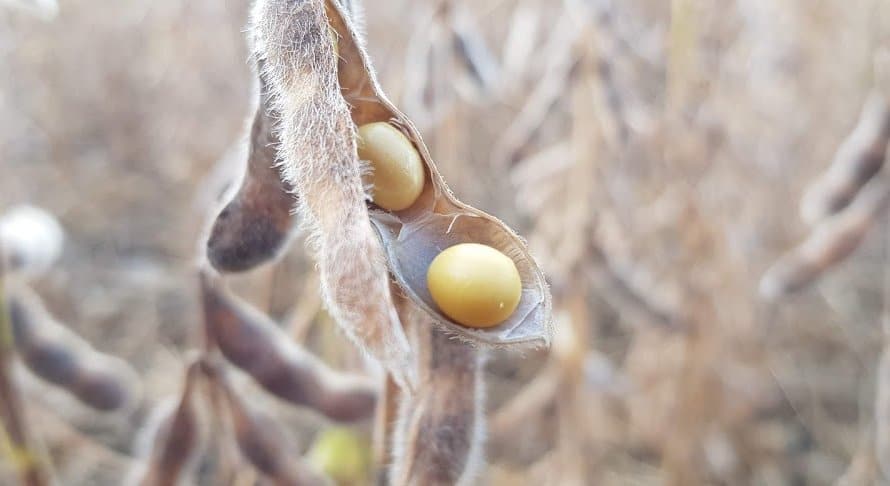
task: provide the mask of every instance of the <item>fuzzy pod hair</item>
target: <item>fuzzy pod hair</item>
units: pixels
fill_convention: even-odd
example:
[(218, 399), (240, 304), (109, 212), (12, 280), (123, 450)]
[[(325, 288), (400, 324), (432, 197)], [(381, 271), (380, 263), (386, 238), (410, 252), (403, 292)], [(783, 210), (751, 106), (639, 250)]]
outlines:
[(393, 461), (389, 475), (391, 484), (398, 486), (472, 485), (483, 468), (485, 427), (484, 408), (484, 352), (438, 329), (429, 322), (425, 322), (421, 310), (414, 310), (410, 331), (418, 350), (418, 363), (421, 379), (417, 391), (414, 395), (404, 397), (400, 405), (399, 419), (395, 429)]
[(363, 3), (359, 0), (338, 0), (340, 4), (348, 15), (355, 29), (363, 35), (364, 35), (365, 23), (365, 11)]
[(26, 367), (35, 375), (45, 381), (63, 389), (86, 405), (98, 411), (111, 412), (123, 409), (137, 401), (139, 376), (127, 363), (118, 358), (98, 352), (88, 343), (61, 324), (48, 312), (38, 296), (22, 285), (9, 291), (8, 301), (11, 323), (17, 351)]
[(258, 0), (253, 10), (251, 30), (253, 51), (271, 85), (272, 105), (280, 114), (281, 163), (284, 174), (299, 195), (298, 212), (309, 229), (320, 272), (323, 295), (330, 313), (357, 346), (380, 362), (401, 386), (411, 387), (417, 379), (410, 374), (412, 353), (393, 306), (383, 248), (370, 223), (366, 202), (370, 199), (362, 182), (363, 164), (358, 160), (355, 136), (356, 128), (350, 116), (350, 109), (340, 92), (334, 43), (323, 0)]
[(204, 432), (199, 414), (198, 393), (198, 383), (202, 374), (201, 363), (195, 360), (187, 368), (181, 395), (176, 399), (162, 403), (156, 408), (142, 434), (137, 439), (137, 446), (141, 456), (146, 457), (146, 463), (140, 466), (132, 473), (128, 484), (135, 486), (174, 486), (183, 482), (188, 472), (195, 462), (202, 445)]
[(250, 405), (235, 391), (225, 375), (225, 371), (217, 366), (207, 366), (206, 371), (213, 386), (220, 390), (225, 400), (233, 428), (237, 445), (245, 459), (275, 486), (319, 486), (331, 483), (304, 461), (293, 457), (294, 449), (281, 430), (282, 426), (269, 415)]
[(277, 164), (277, 153), (279, 142), (274, 126), (277, 115), (271, 107), (268, 84), (260, 74), (259, 81), (260, 100), (251, 126), (247, 169), (239, 189), (218, 215), (211, 228), (206, 248), (208, 261), (220, 272), (244, 272), (273, 259), (285, 248), (296, 222), (294, 211), (295, 199), (292, 186), (283, 180)]
[(872, 93), (865, 103), (856, 126), (839, 147), (828, 170), (808, 188), (801, 200), (801, 217), (805, 222), (813, 224), (845, 208), (851, 203), (858, 193), (883, 167), (890, 138), (890, 105), (882, 94)]
[(209, 277), (202, 277), (202, 288), (206, 333), (228, 361), (249, 375), (268, 392), (292, 404), (310, 408), (335, 421), (346, 422), (361, 420), (373, 416), (377, 393), (372, 381), (364, 378), (335, 371), (294, 343), (290, 337), (267, 317), (209, 281)]

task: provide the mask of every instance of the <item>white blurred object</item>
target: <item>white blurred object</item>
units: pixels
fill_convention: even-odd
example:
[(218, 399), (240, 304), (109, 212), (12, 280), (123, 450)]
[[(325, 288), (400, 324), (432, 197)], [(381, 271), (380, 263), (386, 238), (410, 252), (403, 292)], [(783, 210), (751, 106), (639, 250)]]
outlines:
[(9, 209), (0, 215), (0, 248), (5, 259), (4, 266), (9, 271), (26, 275), (31, 277), (43, 274), (57, 261), (62, 251), (64, 239), (64, 231), (55, 217), (44, 210), (33, 206), (21, 205)]
[(57, 0), (0, 0), (0, 7), (10, 7), (25, 11), (46, 20), (52, 19), (59, 13), (59, 6)]

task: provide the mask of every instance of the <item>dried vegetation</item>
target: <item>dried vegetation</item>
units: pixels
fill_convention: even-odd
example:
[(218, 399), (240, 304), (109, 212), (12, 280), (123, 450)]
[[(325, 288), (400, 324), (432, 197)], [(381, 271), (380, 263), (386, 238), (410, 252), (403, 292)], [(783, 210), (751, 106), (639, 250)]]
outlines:
[[(629, 0), (439, 0), (376, 2), (365, 14), (356, 1), (293, 0), (76, 3), (7, 0), (0, 11), (0, 174), (0, 260), (5, 290), (0, 308), (0, 416), (4, 424), (0, 482), (83, 484), (332, 484), (615, 484), (881, 484), (890, 480), (890, 240), (886, 151), (890, 138), (889, 9), (880, 2)], [(439, 313), (423, 282), (427, 265), (443, 247), (467, 241), (487, 243), (511, 257), (522, 275), (523, 299), (508, 323), (490, 330), (465, 329)], [(356, 127), (373, 122), (390, 122), (419, 150), (427, 183), (416, 204), (404, 211), (388, 212), (370, 203), (366, 165), (356, 157)], [(47, 207), (68, 235), (44, 213), (10, 209), (23, 202)]]

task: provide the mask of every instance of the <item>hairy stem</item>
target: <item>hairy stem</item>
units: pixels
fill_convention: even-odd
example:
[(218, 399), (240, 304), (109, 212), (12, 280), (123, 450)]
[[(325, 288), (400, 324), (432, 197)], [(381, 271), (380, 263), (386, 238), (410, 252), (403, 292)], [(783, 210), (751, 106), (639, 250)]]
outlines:
[(484, 453), (483, 446), (485, 429), (484, 414), (483, 352), (435, 328), (433, 322), (419, 322), (411, 326), (418, 350), (421, 381), (416, 394), (402, 400), (395, 441), (395, 459), (391, 476), (392, 484), (401, 486), (416, 485), (461, 485), (472, 484), (482, 466)]

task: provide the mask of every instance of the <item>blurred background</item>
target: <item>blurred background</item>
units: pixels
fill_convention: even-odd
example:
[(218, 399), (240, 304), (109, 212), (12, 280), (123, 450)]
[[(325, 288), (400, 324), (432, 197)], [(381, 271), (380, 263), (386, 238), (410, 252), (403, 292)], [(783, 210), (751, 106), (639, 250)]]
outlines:
[[(890, 479), (890, 454), (875, 437), (890, 437), (890, 417), (875, 412), (878, 362), (883, 345), (888, 239), (887, 217), (877, 219), (857, 252), (799, 294), (767, 302), (757, 294), (762, 272), (811, 232), (797, 213), (803, 190), (828, 167), (838, 146), (852, 130), (870, 90), (890, 88), (874, 61), (890, 44), (890, 5), (880, 0), (366, 0), (368, 47), (385, 92), (416, 122), (450, 186), (462, 200), (501, 218), (526, 238), (552, 284), (557, 337), (551, 352), (493, 352), (487, 368), (489, 428), (483, 484), (726, 485), (880, 484)], [(141, 402), (125, 413), (95, 414), (19, 369), (18, 378), (36, 436), (41, 437), (61, 484), (117, 484), (139, 459), (133, 441), (156, 403), (179, 393), (187, 353), (199, 345), (200, 313), (195, 270), (207, 221), (217, 212), (219, 187), (240, 174), (247, 123), (256, 99), (244, 36), (248, 0), (62, 1), (58, 3), (0, 0), (0, 210), (27, 202), (56, 214), (67, 234), (61, 261), (33, 285), (53, 314), (97, 349), (126, 360), (141, 376)], [(280, 261), (230, 280), (236, 292), (286, 326), (301, 325), (305, 347), (340, 370), (362, 367), (356, 353), (319, 306), (313, 266), (299, 237)], [(311, 413), (269, 403), (303, 453), (329, 424)], [(10, 462), (0, 460), (0, 484), (13, 484)], [(258, 477), (237, 472), (228, 484), (255, 484)], [(196, 484), (221, 484), (210, 472), (198, 470)], [(352, 430), (365, 443), (370, 435), (368, 423)]]

